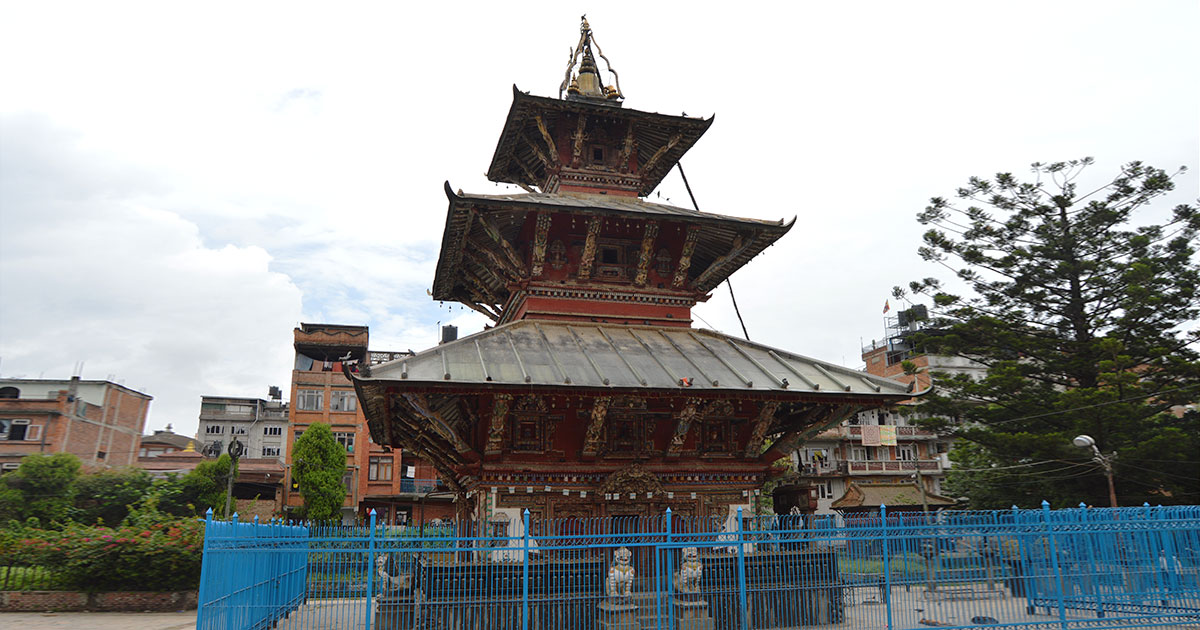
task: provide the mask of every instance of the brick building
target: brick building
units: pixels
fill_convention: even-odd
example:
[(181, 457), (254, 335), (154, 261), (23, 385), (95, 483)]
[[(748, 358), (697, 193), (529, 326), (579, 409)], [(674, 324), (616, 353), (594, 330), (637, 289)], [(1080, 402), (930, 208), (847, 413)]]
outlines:
[(68, 380), (34, 379), (0, 379), (0, 468), (12, 469), (17, 467), (21, 458), (32, 453), (74, 453), (86, 466), (99, 467), (131, 466), (137, 463), (140, 440), (152, 397), (115, 383), (102, 380), (84, 380), (75, 376)]
[[(916, 401), (906, 401), (894, 408), (867, 410), (854, 415), (839, 426), (824, 430), (792, 455), (798, 473), (816, 488), (817, 513), (829, 513), (835, 508), (844, 509), (847, 502), (866, 500), (885, 495), (884, 487), (896, 489), (907, 485), (905, 496), (919, 496), (923, 485), (927, 503), (943, 505), (942, 484), (950, 464), (948, 454), (953, 440), (913, 425), (920, 414), (911, 410)], [(986, 368), (965, 358), (922, 353), (914, 344), (914, 334), (925, 329), (926, 311), (924, 306), (913, 306), (885, 320), (886, 334), (882, 341), (873, 341), (861, 350), (867, 373), (907, 383), (917, 380), (917, 389), (924, 390), (932, 385), (932, 372), (984, 376)], [(906, 360), (918, 369), (916, 376), (906, 374), (903, 365)], [(920, 507), (919, 503), (907, 507)]]
[(452, 516), (453, 510), (449, 494), (428, 462), (405, 454), (399, 449), (385, 449), (372, 441), (352, 385), (342, 371), (343, 358), (373, 364), (394, 360), (408, 353), (369, 351), (368, 346), (369, 331), (366, 326), (303, 323), (294, 332), (296, 359), (293, 372), (285, 457), (286, 478), (283, 499), (284, 511), (291, 511), (302, 504), (302, 496), (290, 477), (292, 466), (292, 445), (313, 422), (329, 424), (335, 438), (347, 449), (346, 498), (343, 508), (343, 519), (348, 520), (364, 516), (368, 510), (375, 508), (379, 522), (394, 523), (424, 521)]

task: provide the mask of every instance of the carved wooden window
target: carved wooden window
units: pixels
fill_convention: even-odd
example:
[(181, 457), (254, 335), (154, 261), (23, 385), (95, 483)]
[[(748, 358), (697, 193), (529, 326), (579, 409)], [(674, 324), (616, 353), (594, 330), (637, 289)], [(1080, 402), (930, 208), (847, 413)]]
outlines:
[(636, 252), (636, 246), (627, 241), (603, 240), (598, 243), (595, 278), (606, 280), (623, 280), (629, 278), (632, 265), (629, 261), (637, 256), (629, 257), (628, 252), (632, 247)]
[(609, 452), (614, 455), (629, 454), (634, 455), (642, 451), (643, 444), (642, 425), (641, 418), (635, 415), (619, 414), (610, 413), (609, 420)]
[(549, 251), (549, 265), (555, 270), (561, 270), (566, 261), (566, 248), (561, 240), (554, 240), (550, 246)]
[(665, 276), (671, 273), (673, 259), (666, 248), (664, 248), (659, 250), (655, 258), (656, 266), (656, 271), (661, 275)]
[(512, 450), (518, 452), (541, 452), (545, 451), (544, 438), (544, 428), (543, 417), (539, 414), (513, 414), (512, 419), (513, 426), (510, 434), (512, 438)]
[(734, 429), (731, 418), (712, 418), (704, 420), (701, 437), (702, 449), (704, 453), (731, 453), (734, 449), (733, 439)]

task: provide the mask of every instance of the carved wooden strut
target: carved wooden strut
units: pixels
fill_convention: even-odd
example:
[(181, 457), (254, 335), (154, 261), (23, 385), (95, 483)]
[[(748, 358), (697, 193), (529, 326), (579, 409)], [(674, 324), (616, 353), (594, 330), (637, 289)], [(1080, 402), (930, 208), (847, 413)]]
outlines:
[(497, 394), (493, 399), (492, 410), (487, 441), (484, 454), (499, 454), (502, 450), (506, 419), (512, 398), (511, 394)]
[(688, 228), (678, 265), (672, 284), (673, 288), (682, 288), (687, 280), (687, 274), (690, 267), (692, 258), (700, 232), (699, 226), (692, 226)]
[(636, 286), (646, 286), (648, 278), (648, 271), (652, 256), (655, 239), (659, 230), (659, 224), (655, 221), (646, 221), (641, 247), (639, 260), (636, 275), (634, 282)]
[(591, 412), (591, 416), (585, 438), (582, 454), (586, 456), (594, 456), (598, 453), (604, 437), (604, 428), (609, 406), (612, 401), (611, 397), (603, 396), (595, 399)]
[(585, 243), (580, 259), (578, 275), (579, 279), (587, 279), (591, 277), (596, 255), (598, 235), (601, 229), (603, 218), (597, 215), (589, 218)]

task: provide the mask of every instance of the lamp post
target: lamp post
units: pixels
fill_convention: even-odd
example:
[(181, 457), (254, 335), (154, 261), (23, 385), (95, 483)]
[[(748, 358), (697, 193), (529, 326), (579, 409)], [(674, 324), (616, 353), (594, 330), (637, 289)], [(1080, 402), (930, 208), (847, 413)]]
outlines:
[(1107, 480), (1110, 502), (1110, 506), (1114, 508), (1118, 507), (1113, 476), (1113, 471), (1111, 461), (1111, 455), (1106, 456), (1099, 450), (1094, 439), (1090, 435), (1082, 434), (1074, 438), (1072, 442), (1076, 447), (1083, 448), (1091, 448), (1093, 455), (1093, 460), (1101, 465), (1104, 471)]

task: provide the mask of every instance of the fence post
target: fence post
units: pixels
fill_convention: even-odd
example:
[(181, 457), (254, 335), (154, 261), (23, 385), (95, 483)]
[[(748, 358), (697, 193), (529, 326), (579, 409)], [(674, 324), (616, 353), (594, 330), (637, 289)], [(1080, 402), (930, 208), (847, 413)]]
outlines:
[(374, 599), (374, 576), (376, 532), (375, 533), (377, 515), (376, 510), (372, 508), (369, 512), (369, 531), (368, 548), (367, 581), (366, 595), (367, 607), (365, 615), (365, 630), (371, 630), (372, 614), (372, 603)]
[(743, 510), (740, 505), (736, 510), (737, 520), (738, 564), (738, 571), (739, 591), (741, 614), (741, 629), (747, 630), (749, 626), (748, 613), (748, 598), (746, 580), (745, 553), (743, 523)]
[(880, 505), (880, 512), (882, 528), (883, 559), (884, 597), (888, 630), (893, 630), (893, 615), (891, 593), (891, 584), (890, 557), (887, 512), (885, 503)]
[[(673, 551), (669, 544), (672, 540), (672, 509), (668, 507), (665, 513), (665, 527), (667, 547), (665, 551), (665, 563), (666, 571), (665, 575), (666, 583), (666, 589), (661, 588), (660, 580), (662, 576), (662, 570), (664, 563), (660, 563), (656, 556), (655, 569), (655, 574), (658, 608), (656, 617), (658, 630), (662, 630), (662, 607), (664, 600), (663, 594), (669, 594), (672, 587), (672, 575), (670, 561)], [(667, 627), (671, 630), (675, 628), (672, 602), (669, 596), (664, 599), (667, 607), (668, 623)]]
[(530, 540), (530, 512), (526, 508), (523, 513), (523, 521), (524, 525), (523, 538), (523, 547), (522, 560), (523, 558), (522, 611), (521, 626), (523, 630), (528, 630), (529, 626), (529, 558), (530, 548), (529, 544)]
[(212, 572), (211, 565), (213, 559), (210, 554), (210, 540), (214, 533), (213, 526), (213, 511), (211, 507), (206, 511), (203, 546), (202, 551), (202, 563), (200, 581), (198, 592), (197, 630), (205, 628), (205, 605), (210, 594), (209, 580)]
[(1064, 594), (1064, 583), (1062, 571), (1058, 561), (1058, 548), (1051, 521), (1050, 504), (1044, 499), (1042, 505), (1042, 514), (1049, 545), (1049, 553), (1051, 557), (1052, 568), (1054, 573), (1054, 580), (1061, 627), (1066, 630), (1067, 626), (1065, 611)]

